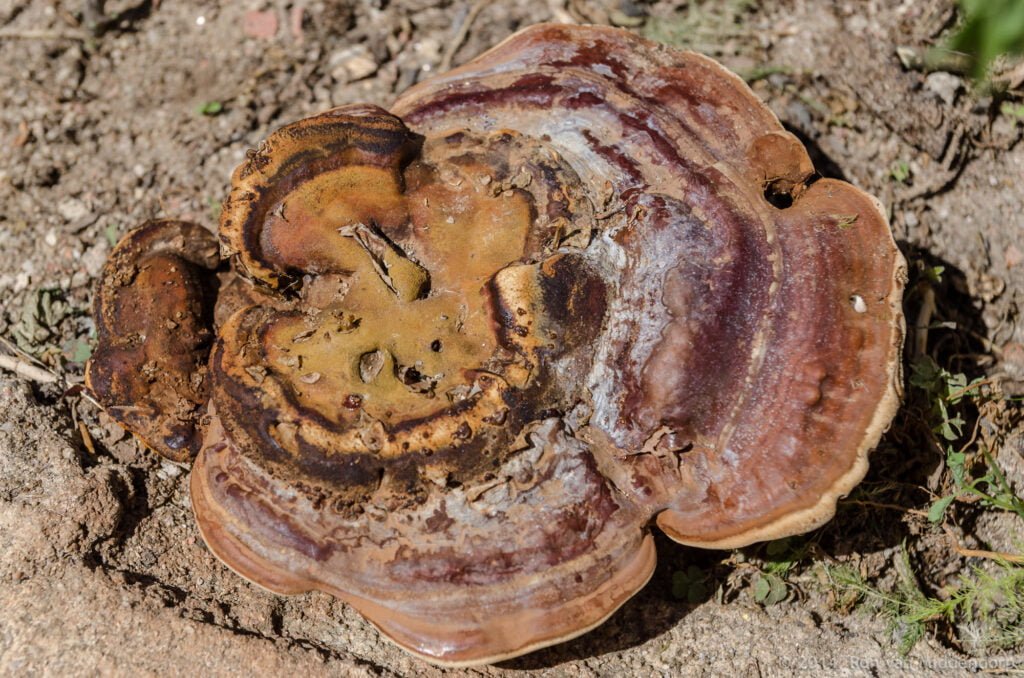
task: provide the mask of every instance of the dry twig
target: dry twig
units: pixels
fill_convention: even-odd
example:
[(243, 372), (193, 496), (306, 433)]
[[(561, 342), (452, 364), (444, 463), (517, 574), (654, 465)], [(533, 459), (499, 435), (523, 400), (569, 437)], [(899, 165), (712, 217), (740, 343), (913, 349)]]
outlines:
[(915, 320), (914, 329), (914, 357), (926, 355), (927, 351), (928, 329), (930, 325), (932, 316), (937, 310), (936, 300), (934, 290), (929, 286), (924, 289), (922, 303)]
[(960, 555), (967, 558), (974, 557), (1016, 563), (1024, 563), (1024, 555), (1019, 555), (1002, 552), (998, 552), (986, 550), (970, 549), (963, 547), (950, 528), (944, 525), (943, 528), (947, 535), (954, 550)]
[(470, 8), (463, 21), (456, 36), (448, 46), (442, 58), (439, 68), (439, 72), (445, 72), (450, 70), (454, 57), (459, 48), (463, 45), (468, 36), (474, 22), (479, 14), (492, 0), (477, 0)]
[(913, 515), (927, 518), (928, 515), (926, 511), (906, 507), (894, 504), (876, 502), (864, 500), (848, 499), (841, 503), (847, 504), (858, 505), (867, 507), (893, 510)]
[(16, 375), (29, 380), (44, 384), (58, 382), (58, 376), (49, 371), (35, 366), (17, 357), (5, 355), (0, 355), (0, 369), (4, 369), (14, 373)]
[(0, 39), (32, 40), (55, 41), (84, 41), (89, 38), (86, 34), (78, 31), (58, 30), (25, 29), (21, 30), (10, 28), (0, 29)]

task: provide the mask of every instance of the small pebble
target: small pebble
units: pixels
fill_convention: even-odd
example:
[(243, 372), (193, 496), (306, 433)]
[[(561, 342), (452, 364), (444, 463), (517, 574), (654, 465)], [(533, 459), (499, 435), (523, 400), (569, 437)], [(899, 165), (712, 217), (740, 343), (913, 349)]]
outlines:
[(278, 20), (276, 12), (272, 11), (250, 11), (245, 13), (243, 21), (243, 32), (248, 37), (260, 39), (270, 39), (274, 38), (278, 30)]
[(75, 221), (85, 217), (89, 211), (87, 205), (81, 200), (74, 198), (68, 198), (58, 203), (57, 208), (58, 213), (67, 221)]
[(338, 82), (345, 83), (365, 79), (377, 71), (378, 65), (374, 59), (372, 54), (367, 46), (360, 44), (340, 50), (332, 54), (328, 60), (328, 65), (331, 69), (331, 76)]
[(160, 468), (157, 473), (158, 476), (167, 479), (171, 479), (179, 477), (183, 473), (183, 469), (178, 465), (170, 463), (162, 463)]
[(952, 105), (963, 87), (963, 80), (959, 77), (950, 73), (940, 71), (929, 74), (925, 79), (924, 85), (926, 89), (934, 94), (947, 105)]
[(1007, 248), (1004, 255), (1006, 266), (1008, 268), (1012, 268), (1017, 266), (1024, 262), (1024, 254), (1015, 244), (1010, 244)]

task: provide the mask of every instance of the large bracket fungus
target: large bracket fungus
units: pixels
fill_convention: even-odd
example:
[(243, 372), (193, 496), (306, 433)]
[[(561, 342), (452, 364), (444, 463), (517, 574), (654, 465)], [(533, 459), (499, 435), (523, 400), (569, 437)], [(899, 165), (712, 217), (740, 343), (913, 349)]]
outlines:
[(199, 529), (212, 551), (239, 574), (277, 593), (327, 590), (355, 607), (398, 645), (434, 663), (490, 663), (576, 636), (600, 623), (647, 582), (656, 563), (650, 524), (685, 544), (723, 549), (803, 532), (823, 524), (867, 469), (867, 456), (898, 407), (903, 326), (900, 305), (905, 268), (878, 201), (846, 183), (817, 177), (803, 147), (737, 77), (706, 57), (657, 46), (618, 29), (544, 25), (525, 29), (471, 63), (409, 89), (388, 112), (372, 106), (344, 106), (287, 126), (272, 134), (236, 171), (220, 223), (220, 269), (214, 236), (194, 225), (168, 221), (147, 223), (117, 246), (103, 275), (97, 306), (100, 346), (88, 369), (89, 384), (112, 415), (161, 454), (180, 460), (195, 456), (190, 488)]

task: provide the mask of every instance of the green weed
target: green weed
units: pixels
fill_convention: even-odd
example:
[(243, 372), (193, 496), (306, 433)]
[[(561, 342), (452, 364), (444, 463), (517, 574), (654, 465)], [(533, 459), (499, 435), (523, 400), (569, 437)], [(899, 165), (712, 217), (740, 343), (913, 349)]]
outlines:
[(739, 73), (746, 83), (752, 84), (760, 80), (766, 79), (773, 75), (780, 74), (787, 75), (791, 73), (792, 69), (784, 66), (774, 65), (767, 65), (756, 66), (748, 70)]
[(990, 571), (974, 565), (933, 596), (925, 595), (914, 574), (905, 546), (895, 561), (896, 581), (890, 590), (883, 590), (869, 583), (853, 568), (847, 565), (825, 566), (825, 571), (837, 601), (843, 607), (864, 606), (887, 619), (904, 655), (936, 624), (947, 624), (957, 629), (967, 649), (976, 653), (1015, 647), (1024, 641), (1024, 568), (1002, 561), (994, 562)]
[(951, 49), (967, 54), (970, 59), (970, 70), (973, 77), (981, 81), (986, 75), (989, 67), (994, 60), (1003, 55), (1024, 55), (1024, 0), (959, 0), (963, 23), (950, 42)]
[(1024, 121), (1024, 104), (1010, 102), (1005, 100), (1000, 107), (1000, 112), (1005, 116), (1017, 119), (1019, 121)]
[(111, 247), (115, 246), (119, 239), (119, 229), (117, 225), (109, 222), (104, 229), (104, 235)]
[(911, 169), (908, 163), (904, 161), (901, 161), (894, 163), (890, 169), (890, 176), (892, 180), (898, 183), (904, 183), (908, 182), (911, 176)]
[(714, 56), (720, 56), (728, 52), (727, 42), (756, 44), (750, 29), (743, 26), (746, 15), (757, 8), (759, 3), (755, 0), (726, 0), (722, 2), (690, 2), (668, 17), (649, 16), (641, 32), (648, 39), (681, 48), (689, 49)]
[(765, 546), (763, 563), (751, 580), (752, 592), (755, 601), (764, 606), (778, 604), (787, 598), (789, 593), (787, 578), (797, 564), (808, 555), (808, 547), (805, 541), (788, 538), (768, 542)]
[(209, 197), (207, 200), (207, 205), (210, 216), (214, 223), (220, 222), (219, 221), (222, 210), (222, 202), (214, 197)]
[(933, 522), (941, 522), (948, 508), (958, 499), (977, 502), (983, 506), (1011, 512), (1024, 519), (1024, 501), (1015, 492), (985, 446), (979, 443), (974, 451), (975, 436), (959, 447), (954, 444), (963, 439), (965, 422), (962, 404), (969, 400), (976, 404), (988, 398), (980, 390), (989, 382), (981, 377), (969, 381), (963, 373), (954, 374), (938, 365), (932, 358), (925, 356), (913, 363), (910, 384), (921, 390), (930, 406), (929, 422), (944, 451), (945, 461), (952, 483), (951, 492), (938, 498), (930, 507), (927, 517)]
[(695, 604), (707, 599), (709, 574), (695, 565), (690, 565), (684, 570), (674, 572), (672, 582), (672, 593), (674, 598)]
[(219, 101), (209, 101), (201, 104), (198, 108), (198, 114), (206, 116), (215, 116), (220, 114), (224, 109), (223, 103)]

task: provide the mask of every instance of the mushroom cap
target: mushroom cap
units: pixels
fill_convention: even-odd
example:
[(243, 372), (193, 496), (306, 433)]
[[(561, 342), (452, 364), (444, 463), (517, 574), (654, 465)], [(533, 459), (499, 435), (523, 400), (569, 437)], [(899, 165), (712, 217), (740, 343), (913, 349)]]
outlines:
[(656, 564), (650, 523), (686, 545), (727, 548), (804, 532), (825, 522), (867, 470), (867, 456), (899, 405), (904, 264), (878, 202), (847, 183), (817, 177), (806, 151), (740, 79), (708, 58), (659, 46), (615, 28), (539, 25), (524, 29), (471, 63), (409, 89), (388, 112), (372, 106), (345, 106), (275, 131), (235, 172), (221, 219), (220, 242), (240, 278), (222, 281), (215, 343), (209, 355), (209, 424), (191, 475), (192, 506), (210, 549), (241, 575), (279, 594), (321, 589), (348, 601), (398, 645), (436, 664), (462, 665), (494, 662), (573, 637), (600, 623), (647, 582)]
[(591, 376), (584, 387), (593, 395), (593, 438), (614, 447), (662, 529), (675, 540), (693, 546), (729, 548), (805, 532), (831, 519), (837, 499), (850, 491), (867, 473), (867, 456), (893, 418), (901, 395), (902, 293), (907, 271), (879, 201), (845, 182), (817, 177), (804, 147), (738, 77), (707, 57), (650, 43), (618, 29), (551, 25), (526, 28), (469, 64), (409, 89), (392, 110), (424, 137), (454, 128), (477, 132), (509, 126), (533, 138), (548, 138), (594, 193), (607, 182), (622, 217), (605, 224), (587, 251), (615, 262), (605, 331), (595, 342)]
[(215, 296), (216, 269), (219, 262), (217, 242), (213, 235), (197, 224), (168, 220), (149, 221), (125, 236), (112, 251), (102, 271), (95, 300), (94, 314), (97, 330), (97, 348), (87, 366), (86, 383), (110, 416), (162, 455), (176, 461), (186, 461), (196, 455), (202, 443), (201, 418), (209, 395), (205, 363), (212, 340), (212, 313)]

